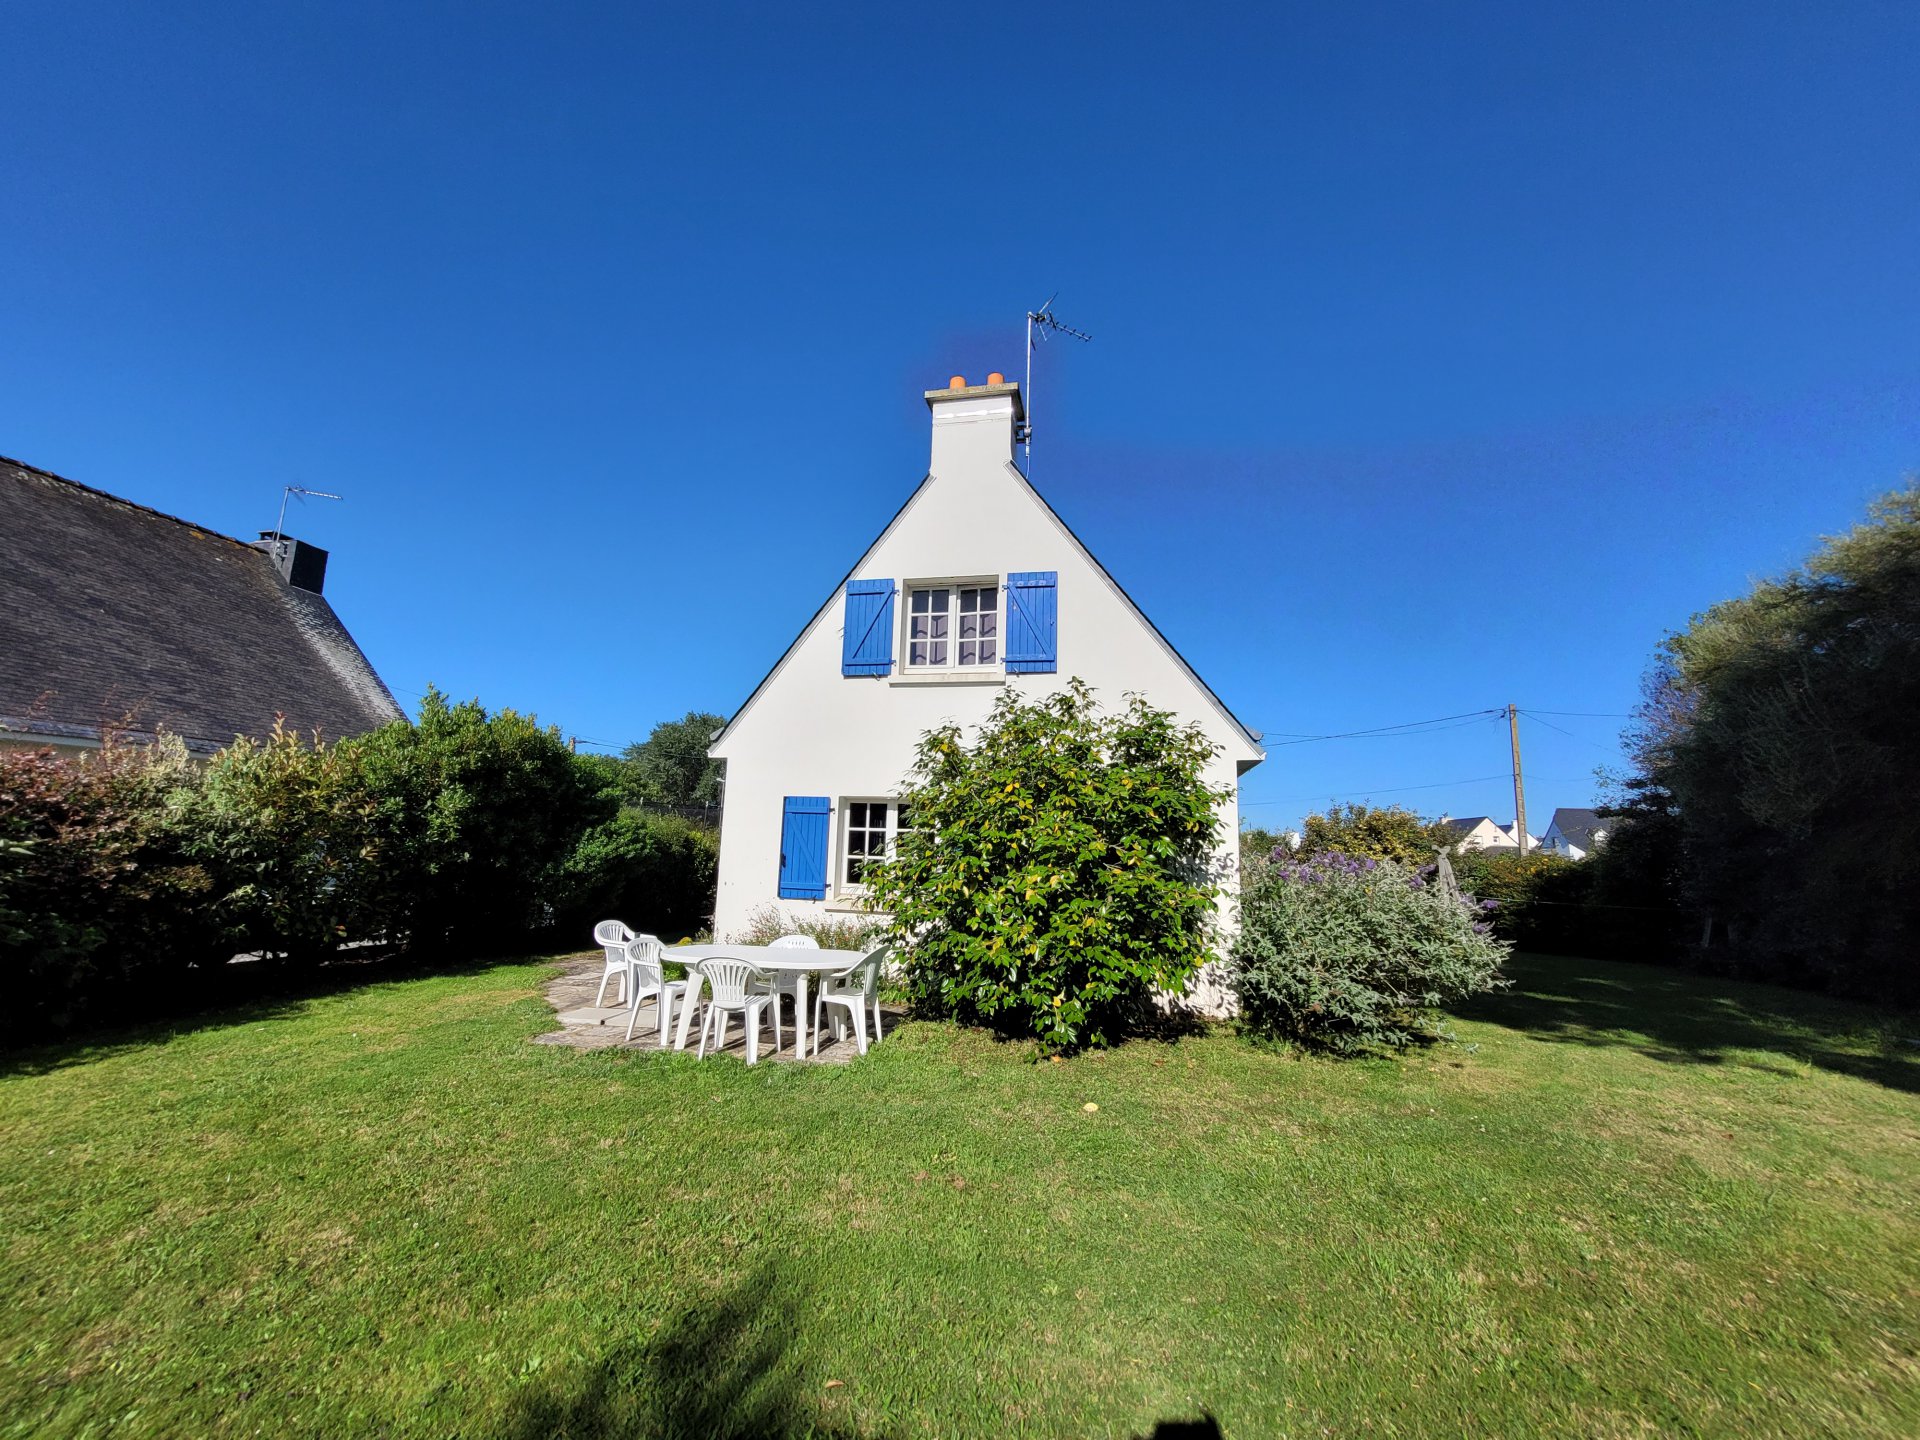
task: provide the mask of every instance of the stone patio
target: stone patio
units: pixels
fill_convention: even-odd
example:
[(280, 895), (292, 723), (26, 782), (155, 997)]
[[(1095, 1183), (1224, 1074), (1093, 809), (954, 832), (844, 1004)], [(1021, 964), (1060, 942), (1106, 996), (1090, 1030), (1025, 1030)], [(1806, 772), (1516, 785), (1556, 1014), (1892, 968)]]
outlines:
[[(598, 951), (561, 960), (561, 973), (547, 984), (546, 997), (555, 1010), (560, 1029), (535, 1037), (534, 1043), (559, 1045), (586, 1050), (617, 1048), (635, 1051), (657, 1051), (657, 1015), (651, 1001), (643, 1001), (642, 1012), (631, 1043), (624, 1038), (629, 1015), (625, 1007), (594, 1007), (605, 962)], [(834, 1040), (832, 1022), (829, 1018), (817, 1057), (809, 1051), (804, 1063), (846, 1064), (858, 1055), (850, 1027), (844, 1039)], [(785, 1026), (785, 1047), (774, 1055), (772, 1034), (763, 1030), (759, 1060), (795, 1063), (793, 1027)], [(736, 1018), (729, 1025), (724, 1054), (745, 1059), (745, 1026)], [(884, 1028), (889, 1032), (905, 1018), (903, 1010), (882, 1006)], [(687, 1042), (689, 1055), (697, 1051), (700, 1018), (697, 1014)], [(672, 1018), (677, 1031), (680, 1012), (676, 1007)]]

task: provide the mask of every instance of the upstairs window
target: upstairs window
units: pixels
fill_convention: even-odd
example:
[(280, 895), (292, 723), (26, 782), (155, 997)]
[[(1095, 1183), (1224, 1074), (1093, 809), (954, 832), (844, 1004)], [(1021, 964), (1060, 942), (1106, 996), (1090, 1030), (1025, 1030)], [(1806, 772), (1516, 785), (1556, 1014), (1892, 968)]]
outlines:
[(998, 584), (992, 583), (921, 587), (910, 591), (906, 633), (906, 668), (943, 670), (996, 666), (1000, 663)]

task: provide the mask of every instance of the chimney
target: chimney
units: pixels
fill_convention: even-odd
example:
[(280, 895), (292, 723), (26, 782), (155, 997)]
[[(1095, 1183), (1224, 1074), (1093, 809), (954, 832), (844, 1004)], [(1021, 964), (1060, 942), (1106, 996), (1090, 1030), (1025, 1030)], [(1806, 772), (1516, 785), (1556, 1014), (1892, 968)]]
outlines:
[(992, 372), (983, 384), (969, 385), (964, 376), (953, 376), (947, 388), (924, 392), (931, 414), (932, 441), (930, 471), (936, 477), (986, 467), (996, 468), (1012, 461), (1017, 429), (1024, 421), (1024, 408), (1018, 383), (1008, 383), (1001, 372)]
[(285, 582), (291, 586), (318, 595), (322, 593), (328, 552), (319, 547), (273, 531), (262, 531), (256, 547), (266, 552)]

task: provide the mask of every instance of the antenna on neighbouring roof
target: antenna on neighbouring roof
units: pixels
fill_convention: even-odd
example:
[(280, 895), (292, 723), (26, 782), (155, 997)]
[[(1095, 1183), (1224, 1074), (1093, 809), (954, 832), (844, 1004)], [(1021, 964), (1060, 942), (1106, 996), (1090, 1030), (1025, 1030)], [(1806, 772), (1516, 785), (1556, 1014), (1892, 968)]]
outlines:
[(1032, 397), (1033, 358), (1036, 345), (1045, 340), (1050, 332), (1061, 334), (1086, 342), (1092, 340), (1091, 336), (1059, 321), (1051, 309), (1057, 291), (1037, 310), (1026, 312), (1026, 384), (1023, 396), (1026, 418), (1022, 423), (1017, 437), (1024, 448), (1024, 472), (1031, 479), (1031, 450), (1033, 402)]
[(288, 485), (283, 488), (283, 498), (273, 535), (274, 554), (278, 556), (284, 543), (283, 528), (288, 499), (293, 496), (341, 501), (344, 497), (328, 492), (323, 492), (296, 485)]

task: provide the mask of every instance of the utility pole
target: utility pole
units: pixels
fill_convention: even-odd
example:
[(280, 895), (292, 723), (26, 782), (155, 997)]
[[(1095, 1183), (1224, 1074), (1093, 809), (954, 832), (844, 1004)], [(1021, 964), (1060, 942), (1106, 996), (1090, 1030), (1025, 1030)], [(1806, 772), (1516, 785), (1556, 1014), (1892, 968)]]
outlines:
[(1509, 724), (1516, 818), (1515, 827), (1519, 853), (1524, 857), (1528, 851), (1528, 837), (1517, 718), (1518, 714), (1517, 707), (1511, 703), (1506, 707)]

